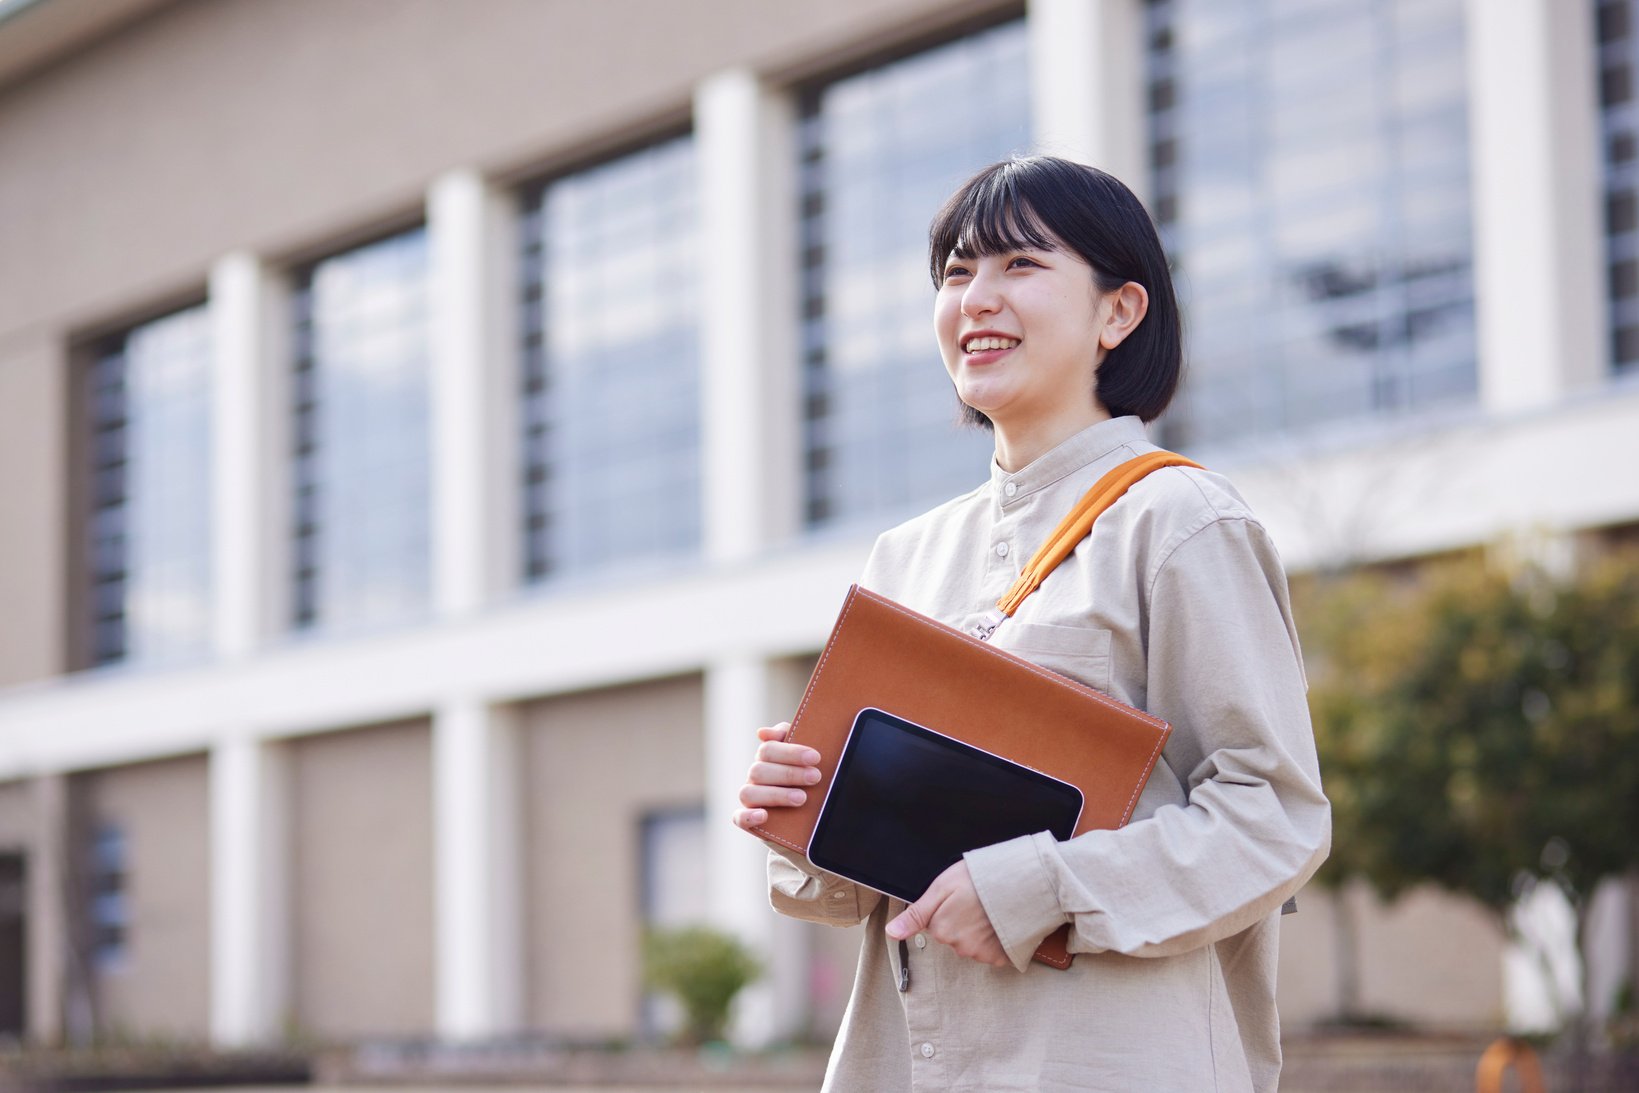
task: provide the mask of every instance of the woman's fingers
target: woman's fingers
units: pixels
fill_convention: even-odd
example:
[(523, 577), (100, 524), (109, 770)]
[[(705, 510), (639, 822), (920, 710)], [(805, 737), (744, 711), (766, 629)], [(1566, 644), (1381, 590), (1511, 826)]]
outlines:
[(816, 767), (820, 760), (820, 753), (814, 749), (805, 745), (779, 742), (763, 742), (757, 749), (755, 758), (764, 762), (794, 766)]
[(768, 786), (808, 786), (816, 784), (820, 779), (821, 773), (817, 767), (807, 766), (797, 766), (759, 761), (752, 764), (748, 771), (747, 782), (752, 784)]
[(748, 830), (767, 822), (769, 808), (802, 806), (807, 800), (805, 787), (815, 785), (823, 777), (817, 766), (820, 754), (806, 745), (787, 743), (785, 738), (790, 728), (788, 722), (757, 729), (759, 747), (739, 796), (742, 807), (734, 812), (732, 819), (735, 825)]
[(801, 789), (759, 784), (745, 784), (739, 792), (740, 804), (749, 808), (792, 807), (799, 806), (807, 801), (807, 793)]

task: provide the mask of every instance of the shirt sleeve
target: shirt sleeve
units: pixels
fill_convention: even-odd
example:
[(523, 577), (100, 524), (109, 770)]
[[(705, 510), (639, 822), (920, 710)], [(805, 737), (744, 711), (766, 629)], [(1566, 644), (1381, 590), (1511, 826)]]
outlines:
[(834, 926), (849, 926), (857, 924), (869, 916), (882, 898), (881, 893), (819, 869), (793, 852), (779, 847), (771, 847), (768, 857), (768, 875), (771, 904), (776, 911), (791, 917)]
[(1300, 653), (1280, 561), (1263, 528), (1250, 518), (1218, 516), (1165, 550), (1150, 582), (1147, 600), (1147, 707), (1174, 727), (1164, 754), (1172, 771), (1187, 772), (1184, 804), (1169, 804), (1119, 830), (1091, 831), (1061, 844), (1044, 832), (969, 852), (966, 857), (976, 890), (1012, 963), (1022, 971), (1042, 938), (1067, 921), (1072, 927), (1069, 950), (1163, 957), (1223, 940), (1269, 916), (1311, 876), (1330, 850), (1330, 808), (1321, 788)]

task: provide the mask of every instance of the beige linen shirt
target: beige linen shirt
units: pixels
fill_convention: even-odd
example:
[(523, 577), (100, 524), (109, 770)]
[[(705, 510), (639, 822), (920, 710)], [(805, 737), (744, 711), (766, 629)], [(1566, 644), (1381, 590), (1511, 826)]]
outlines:
[[(1097, 520), (1092, 534), (993, 635), (994, 644), (1170, 721), (1174, 731), (1127, 827), (1057, 842), (1046, 832), (967, 853), (975, 888), (1013, 966), (999, 969), (968, 960), (923, 934), (909, 948), (909, 989), (898, 991), (899, 955), (883, 929), (905, 904), (829, 874), (784, 851), (769, 855), (771, 899), (781, 913), (832, 925), (867, 924), (853, 993), (824, 1084), (839, 1093), (1113, 1091), (1272, 1090), (1281, 1066), (1275, 984), (1280, 907), (1314, 872), (1330, 847), (1330, 810), (1321, 788), (1305, 695), (1306, 686), (1283, 570), (1266, 532), (1226, 480), (1211, 472), (1171, 467), (1153, 473)], [(1012, 475), (993, 465), (989, 483), (883, 534), (860, 583), (950, 625), (967, 629), (988, 613), (1041, 542), (1099, 476), (1132, 456), (1154, 450), (1137, 418), (1125, 417), (1094, 424)], [(1065, 972), (1029, 960), (1039, 940), (1069, 922), (1074, 965)]]

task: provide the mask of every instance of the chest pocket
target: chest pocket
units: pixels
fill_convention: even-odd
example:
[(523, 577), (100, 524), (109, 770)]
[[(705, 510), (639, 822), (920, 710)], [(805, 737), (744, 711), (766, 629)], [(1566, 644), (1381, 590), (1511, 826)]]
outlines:
[(1111, 690), (1111, 651), (1112, 633), (1108, 630), (1037, 623), (1027, 623), (1009, 619), (1001, 624), (992, 640), (998, 647), (1041, 666), (1106, 693)]

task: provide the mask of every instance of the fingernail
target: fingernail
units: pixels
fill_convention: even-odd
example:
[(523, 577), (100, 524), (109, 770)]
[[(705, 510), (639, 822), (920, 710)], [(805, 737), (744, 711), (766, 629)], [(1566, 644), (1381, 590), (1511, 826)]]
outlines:
[(806, 794), (800, 790), (793, 790), (789, 793), (788, 798), (792, 804), (801, 805), (806, 799)]
[(821, 758), (819, 753), (812, 749), (808, 749), (803, 753), (802, 758), (803, 763), (810, 766), (817, 765)]
[(810, 784), (817, 783), (820, 779), (821, 773), (818, 769), (810, 768), (805, 773), (805, 780)]
[(896, 940), (901, 940), (905, 935), (897, 921), (890, 922), (886, 928), (886, 932), (888, 936)]

